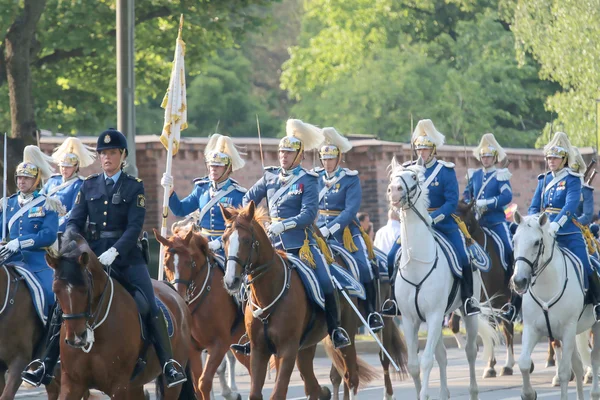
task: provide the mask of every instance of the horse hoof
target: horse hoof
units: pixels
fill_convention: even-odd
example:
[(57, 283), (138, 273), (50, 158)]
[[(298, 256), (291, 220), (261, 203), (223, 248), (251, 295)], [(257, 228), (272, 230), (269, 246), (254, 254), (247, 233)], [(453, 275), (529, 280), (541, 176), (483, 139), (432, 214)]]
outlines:
[(554, 376), (554, 378), (552, 380), (552, 386), (555, 387), (561, 386), (560, 385), (560, 380), (558, 376)]
[[(529, 373), (531, 374), (531, 372), (532, 374), (535, 368), (535, 366), (533, 362), (531, 362), (531, 365)], [(537, 394), (536, 395), (537, 397)]]
[(321, 387), (321, 395), (319, 396), (319, 400), (330, 400), (331, 398), (331, 392), (328, 387)]
[(150, 395), (148, 391), (149, 390), (144, 389), (144, 396), (145, 400), (150, 400)]
[(508, 367), (503, 367), (501, 371), (501, 376), (512, 376), (513, 374), (513, 369)]
[(573, 371), (571, 371), (570, 382), (574, 381), (575, 377), (575, 375)]
[(555, 360), (547, 360), (545, 366), (545, 368), (555, 367), (556, 363), (555, 365)]
[(522, 400), (536, 400), (537, 398), (537, 392), (534, 392), (533, 398), (530, 398), (522, 394), (521, 397)]
[(486, 369), (483, 375), (483, 379), (490, 378), (494, 378), (498, 375), (497, 374), (494, 368), (489, 368), (487, 369)]
[(586, 373), (584, 377), (584, 384), (591, 384), (593, 379), (592, 374), (590, 373)]
[(242, 400), (242, 398), (241, 394), (238, 393), (236, 399), (234, 400)]

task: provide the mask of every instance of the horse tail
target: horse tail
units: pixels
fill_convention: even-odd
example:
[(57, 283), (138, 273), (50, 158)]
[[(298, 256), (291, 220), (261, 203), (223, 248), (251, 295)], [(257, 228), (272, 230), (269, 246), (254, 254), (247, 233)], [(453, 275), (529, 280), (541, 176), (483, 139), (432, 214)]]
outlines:
[[(345, 376), (345, 359), (341, 351), (334, 348), (329, 335), (323, 342), (326, 353), (332, 362), (333, 365), (341, 377)], [(377, 370), (358, 356), (356, 357), (358, 374), (360, 385), (365, 385), (380, 377)]]
[(400, 369), (400, 371), (394, 371), (397, 376), (402, 379), (408, 375), (408, 370), (407, 366), (408, 360), (408, 352), (406, 343), (402, 334), (398, 326), (393, 321), (389, 321), (390, 323), (386, 324), (385, 329), (391, 329), (391, 344), (390, 348), (386, 349), (391, 356), (393, 360)]
[(186, 365), (185, 372), (187, 379), (183, 384), (181, 391), (179, 395), (178, 400), (196, 400), (196, 396), (194, 386), (192, 380), (192, 375), (190, 367), (188, 362), (188, 365)]
[(498, 331), (494, 327), (489, 318), (485, 313), (480, 313), (482, 314), (478, 314), (478, 335), (481, 337), (484, 349), (483, 354), (483, 359), (488, 360), (492, 358), (494, 354), (494, 346), (500, 345), (500, 337)]

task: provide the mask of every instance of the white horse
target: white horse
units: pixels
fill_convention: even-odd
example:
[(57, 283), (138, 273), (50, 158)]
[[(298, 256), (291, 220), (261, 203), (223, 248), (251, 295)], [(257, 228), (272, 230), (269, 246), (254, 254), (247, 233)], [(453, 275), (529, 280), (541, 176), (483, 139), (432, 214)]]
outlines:
[(537, 395), (530, 382), (531, 353), (541, 337), (550, 336), (562, 342), (562, 357), (557, 357), (559, 378), (561, 390), (561, 399), (567, 399), (568, 384), (572, 368), (575, 373), (578, 399), (583, 399), (583, 364), (576, 346), (576, 335), (591, 328), (593, 333), (593, 348), (591, 353), (592, 375), (592, 386), (591, 397), (596, 400), (600, 399), (600, 390), (598, 384), (598, 368), (600, 364), (600, 324), (595, 323), (592, 305), (584, 306), (584, 295), (577, 277), (573, 263), (563, 254), (548, 230), (549, 224), (547, 214), (523, 217), (517, 211), (513, 220), (519, 225), (514, 238), (515, 269), (511, 281), (516, 292), (523, 295), (522, 313), (523, 317), (522, 352), (518, 362), (523, 378), (522, 399), (536, 399)]
[[(427, 399), (430, 373), (433, 366), (434, 354), (440, 369), (440, 399), (449, 399), (446, 370), (447, 366), (447, 354), (442, 338), (442, 326), (445, 315), (457, 309), (461, 305), (460, 292), (455, 297), (451, 306), (447, 309), (447, 300), (452, 290), (454, 278), (443, 252), (433, 235), (428, 210), (428, 190), (424, 185), (424, 168), (420, 166), (412, 166), (404, 168), (393, 159), (392, 164), (392, 172), (388, 189), (388, 199), (392, 207), (399, 212), (402, 228), (401, 233), (402, 253), (395, 283), (395, 296), (403, 318), (402, 325), (408, 349), (408, 367), (416, 388), (417, 394), (421, 400)], [(477, 352), (476, 340), (478, 329), (486, 350), (493, 348), (493, 343), (498, 341), (498, 335), (485, 317), (468, 316), (464, 318), (467, 334), (465, 349), (469, 365), (470, 375), (470, 398), (474, 400), (478, 399), (478, 388), (476, 380), (475, 367)], [(422, 320), (427, 324), (427, 340), (419, 366), (418, 345), (418, 333)], [(481, 282), (478, 274), (474, 274), (474, 293), (479, 294), (481, 290)], [(423, 373), (423, 384), (420, 377), (421, 369)]]

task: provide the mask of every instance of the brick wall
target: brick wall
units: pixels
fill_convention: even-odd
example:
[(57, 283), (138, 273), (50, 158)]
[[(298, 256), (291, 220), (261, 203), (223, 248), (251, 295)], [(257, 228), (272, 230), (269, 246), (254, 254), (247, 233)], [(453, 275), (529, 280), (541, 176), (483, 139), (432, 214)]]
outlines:
[[(352, 141), (354, 147), (344, 158), (343, 166), (360, 171), (363, 194), (361, 211), (368, 212), (376, 229), (387, 222), (387, 205), (385, 197), (388, 181), (387, 168), (394, 156), (401, 162), (410, 160), (410, 148), (408, 144), (369, 139)], [(166, 164), (166, 152), (156, 135), (136, 136), (136, 154), (139, 177), (144, 181), (146, 194), (147, 214), (144, 229), (160, 228), (163, 190), (159, 183)], [(536, 187), (538, 174), (545, 170), (545, 162), (541, 150), (531, 149), (506, 149), (511, 163), (509, 167), (512, 173), (513, 200), (523, 212), (527, 209)], [(190, 193), (193, 187), (192, 179), (207, 175), (203, 154), (208, 138), (183, 138), (179, 153), (174, 158), (172, 171), (176, 191), (181, 199)], [(234, 142), (248, 153), (244, 157), (247, 163), (243, 169), (234, 173), (233, 177), (243, 186), (249, 188), (262, 176), (260, 150), (257, 139), (245, 138), (235, 138)], [(456, 164), (456, 170), (462, 192), (466, 184), (466, 169), (477, 167), (477, 162), (472, 156), (472, 148), (467, 148), (468, 163), (465, 159), (465, 149), (461, 146), (445, 146), (437, 152), (439, 158)], [(280, 139), (267, 138), (262, 141), (265, 166), (277, 165), (277, 146)], [(63, 141), (61, 137), (43, 137), (42, 142), (42, 149), (49, 153)], [(307, 168), (320, 165), (315, 152), (307, 152), (303, 165)], [(100, 171), (99, 161), (84, 169), (81, 175), (88, 175)], [(592, 148), (582, 148), (581, 151), (588, 162), (592, 155)], [(95, 146), (96, 137), (80, 137), (85, 142)], [(169, 213), (168, 226), (178, 218)], [(600, 199), (596, 198), (596, 210), (600, 205)]]

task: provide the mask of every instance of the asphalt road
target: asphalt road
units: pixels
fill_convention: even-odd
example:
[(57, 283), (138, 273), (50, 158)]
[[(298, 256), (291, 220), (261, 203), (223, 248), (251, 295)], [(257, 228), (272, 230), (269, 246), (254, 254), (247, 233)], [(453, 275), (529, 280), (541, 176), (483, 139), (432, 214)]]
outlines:
[[(515, 365), (515, 374), (511, 376), (493, 378), (484, 380), (479, 378), (480, 399), (485, 400), (508, 399), (520, 400), (521, 374)], [(468, 399), (468, 367), (463, 350), (454, 348), (448, 350), (448, 383), (452, 399)], [(532, 381), (540, 399), (556, 399), (560, 398), (559, 388), (552, 388), (551, 383), (556, 368), (544, 368), (545, 356), (546, 349), (545, 344), (539, 344), (533, 356), (536, 368), (532, 376)], [(407, 377), (404, 381), (397, 380), (393, 381), (396, 399), (415, 399), (416, 395), (411, 379)], [(383, 381), (381, 377), (362, 389), (356, 398), (360, 399), (383, 399)], [(330, 362), (325, 358), (316, 358), (315, 363), (316, 376), (322, 384), (330, 386), (329, 378)], [(303, 385), (299, 373), (294, 371), (288, 393), (288, 399), (304, 399)], [(236, 382), (243, 399), (247, 399), (250, 381), (247, 372), (238, 368), (236, 375)], [(45, 397), (44, 390), (31, 388), (24, 385), (17, 394), (17, 399), (33, 399)], [(430, 398), (438, 398), (439, 388), (439, 376), (436, 363), (432, 372), (430, 386)], [(363, 358), (372, 365), (379, 367), (378, 356), (370, 354), (361, 354)], [(274, 384), (273, 380), (267, 380), (263, 393), (268, 400)], [(477, 376), (481, 376), (485, 363), (481, 360), (477, 360)], [(496, 369), (498, 374), (504, 361), (504, 353), (496, 355), (499, 359)], [(576, 399), (574, 384), (570, 383), (569, 399)], [(215, 378), (216, 399), (221, 399), (218, 382)], [(585, 385), (585, 396), (588, 397), (591, 385)], [(153, 385), (147, 385), (154, 400)], [(515, 351), (517, 358), (520, 353), (520, 346), (516, 346)], [(98, 393), (98, 398), (108, 398)], [(271, 376), (274, 380), (275, 373)]]

